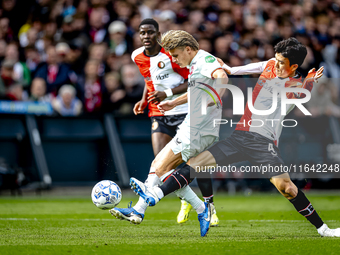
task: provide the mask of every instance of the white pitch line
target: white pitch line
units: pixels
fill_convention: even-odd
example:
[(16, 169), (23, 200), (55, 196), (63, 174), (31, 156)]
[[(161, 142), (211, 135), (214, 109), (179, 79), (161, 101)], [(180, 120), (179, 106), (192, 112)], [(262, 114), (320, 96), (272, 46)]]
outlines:
[[(78, 219), (68, 218), (64, 219), (46, 218), (39, 219), (35, 218), (0, 218), (1, 221), (44, 221), (48, 220), (49, 221), (54, 220), (61, 221), (59, 220), (68, 221), (110, 221), (115, 220), (115, 218), (109, 219)], [(247, 222), (252, 223), (306, 223), (306, 221), (304, 220), (276, 220), (272, 219), (266, 220), (258, 220), (254, 219), (256, 220), (221, 220), (222, 222), (233, 223), (243, 223)], [(176, 220), (156, 220), (154, 221), (171, 222)], [(325, 222), (339, 222), (339, 220), (328, 220)], [(148, 221), (152, 221), (150, 220), (145, 220)]]

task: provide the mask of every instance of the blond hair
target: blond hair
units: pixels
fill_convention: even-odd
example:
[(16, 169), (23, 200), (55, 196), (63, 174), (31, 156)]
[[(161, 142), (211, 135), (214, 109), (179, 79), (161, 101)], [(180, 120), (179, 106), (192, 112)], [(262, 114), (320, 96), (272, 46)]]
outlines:
[(161, 41), (159, 41), (159, 44), (167, 51), (169, 51), (176, 48), (183, 48), (187, 46), (188, 46), (193, 50), (197, 51), (199, 49), (199, 45), (195, 38), (192, 35), (185, 31), (181, 30), (171, 30), (167, 32), (163, 34), (162, 33)]

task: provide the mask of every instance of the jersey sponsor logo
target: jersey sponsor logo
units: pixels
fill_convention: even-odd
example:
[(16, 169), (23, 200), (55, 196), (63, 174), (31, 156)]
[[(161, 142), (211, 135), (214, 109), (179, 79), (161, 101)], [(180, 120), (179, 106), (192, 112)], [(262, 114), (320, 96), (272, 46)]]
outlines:
[(208, 63), (213, 63), (216, 59), (212, 56), (206, 56), (205, 58), (205, 62)]
[(182, 143), (180, 139), (178, 138), (176, 138), (175, 143), (178, 145)]
[(158, 68), (163, 69), (165, 67), (165, 63), (163, 61), (159, 61), (158, 64)]
[(162, 75), (158, 75), (156, 76), (156, 80), (161, 80), (165, 79), (169, 77), (169, 74), (166, 74)]
[(159, 127), (159, 123), (155, 120), (154, 121), (152, 124), (152, 129), (153, 131), (157, 129)]

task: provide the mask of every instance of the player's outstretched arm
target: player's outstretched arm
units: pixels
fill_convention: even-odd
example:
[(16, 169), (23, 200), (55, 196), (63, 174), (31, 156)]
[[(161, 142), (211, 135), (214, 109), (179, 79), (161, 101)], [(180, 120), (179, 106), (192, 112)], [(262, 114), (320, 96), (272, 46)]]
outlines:
[(166, 101), (159, 104), (157, 106), (161, 113), (164, 114), (166, 110), (167, 111), (168, 111), (179, 105), (184, 104), (188, 102), (187, 93), (186, 93), (182, 95), (173, 100)]
[(256, 63), (252, 63), (247, 65), (235, 67), (230, 67), (224, 63), (221, 59), (217, 58), (217, 60), (223, 69), (224, 70), (228, 73), (226, 74), (235, 75), (239, 75), (256, 74), (260, 74), (264, 71), (266, 64), (267, 66), (268, 61), (265, 61)]
[(157, 105), (158, 104), (166, 98), (173, 95), (177, 94), (181, 94), (187, 91), (188, 85), (187, 81), (174, 88), (165, 90), (166, 91), (155, 91), (148, 93), (148, 98), (147, 96), (148, 103), (153, 103)]
[[(313, 88), (314, 82), (316, 82), (317, 83), (319, 78), (321, 78), (323, 74), (324, 67), (322, 66), (316, 71), (315, 72), (315, 68), (311, 69), (308, 73), (308, 74), (304, 80), (302, 87), (303, 88), (308, 90), (311, 92)], [(298, 96), (302, 98), (306, 96), (303, 94)]]

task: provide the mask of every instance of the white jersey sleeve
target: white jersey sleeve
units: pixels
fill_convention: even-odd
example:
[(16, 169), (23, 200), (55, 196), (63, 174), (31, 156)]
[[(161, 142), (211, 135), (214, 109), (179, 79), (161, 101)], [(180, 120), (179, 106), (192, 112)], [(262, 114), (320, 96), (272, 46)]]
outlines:
[(223, 67), (226, 69), (230, 70), (232, 76), (233, 75), (238, 75), (257, 74), (261, 74), (264, 70), (268, 62), (268, 61), (273, 60), (275, 60), (275, 58), (270, 59), (270, 60), (261, 62), (253, 63), (243, 66), (234, 67), (230, 67), (225, 64), (224, 65)]
[(222, 68), (216, 59), (216, 58), (211, 55), (209, 55), (204, 58), (204, 59), (201, 66), (201, 74), (210, 79), (214, 78), (212, 76), (215, 70), (220, 69)]

